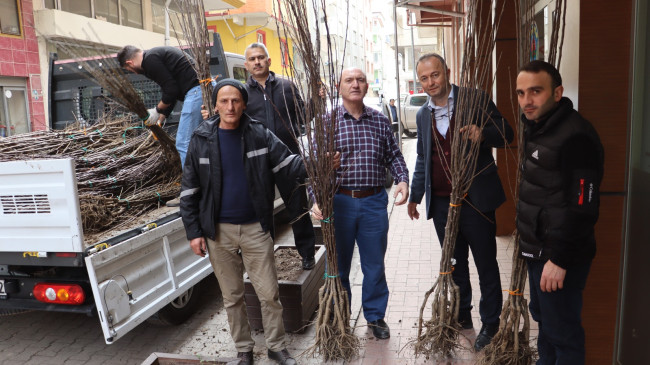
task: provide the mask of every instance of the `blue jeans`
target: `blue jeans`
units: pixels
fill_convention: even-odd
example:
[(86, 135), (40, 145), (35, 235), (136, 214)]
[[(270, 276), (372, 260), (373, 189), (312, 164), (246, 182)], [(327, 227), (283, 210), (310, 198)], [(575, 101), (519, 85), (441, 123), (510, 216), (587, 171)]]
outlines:
[(527, 260), (530, 286), (530, 313), (534, 320), (538, 322), (539, 332), (537, 343), (538, 347), (539, 359), (536, 365), (579, 365), (585, 363), (585, 334), (581, 323), (582, 295), (590, 268), (591, 262), (574, 265), (567, 270), (562, 289), (552, 292), (541, 292), (540, 287), (540, 281), (545, 261), (539, 261)]
[(176, 135), (176, 147), (180, 156), (182, 166), (184, 166), (185, 159), (191, 137), (193, 132), (203, 120), (201, 115), (202, 95), (200, 86), (195, 86), (186, 93), (181, 112), (178, 128)]
[(349, 277), (355, 241), (359, 249), (361, 268), (364, 276), (362, 287), (362, 301), (364, 316), (368, 322), (379, 320), (384, 318), (388, 301), (389, 292), (385, 275), (384, 257), (387, 249), (388, 218), (387, 211), (388, 197), (386, 191), (382, 189), (380, 193), (364, 198), (355, 198), (342, 194), (336, 194), (334, 198), (334, 221), (339, 274), (343, 285), (351, 302), (351, 291)]

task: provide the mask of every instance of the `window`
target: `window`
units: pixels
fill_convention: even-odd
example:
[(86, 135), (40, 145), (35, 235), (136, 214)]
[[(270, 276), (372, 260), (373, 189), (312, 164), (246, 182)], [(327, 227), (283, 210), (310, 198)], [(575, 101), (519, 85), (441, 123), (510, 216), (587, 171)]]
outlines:
[(257, 33), (257, 43), (260, 43), (266, 45), (266, 32), (261, 30), (258, 30)]
[[(143, 29), (142, 12), (142, 0), (120, 0), (122, 17), (121, 20), (121, 24), (124, 25), (140, 29)], [(179, 32), (179, 27), (175, 29)]]
[(87, 17), (91, 17), (91, 7), (90, 0), (60, 0), (60, 6), (62, 11), (70, 12), (75, 14), (82, 15)]
[(25, 79), (19, 78), (0, 77), (0, 136), (9, 136), (28, 132), (31, 130), (29, 118), (27, 99), (27, 91)]
[(2, 34), (15, 35), (20, 35), (21, 33), (19, 19), (19, 9), (17, 0), (0, 0), (0, 30)]
[[(143, 17), (142, 0), (43, 0), (44, 7), (50, 9), (57, 9), (68, 12), (109, 22), (115, 24), (119, 24), (140, 29), (143, 29)], [(163, 29), (159, 32), (164, 33), (164, 4), (165, 0), (151, 0), (152, 6), (153, 29), (157, 32), (159, 27)], [(0, 0), (1, 4), (9, 0)], [(6, 21), (2, 17), (2, 25)], [(160, 12), (158, 7), (163, 10)]]
[(233, 69), (233, 73), (232, 78), (233, 78), (240, 81), (244, 83), (246, 82), (248, 77), (247, 70), (243, 67), (234, 66)]
[(119, 24), (118, 0), (95, 0), (95, 18), (101, 20), (107, 21), (114, 24)]
[(289, 65), (289, 56), (287, 43), (286, 39), (280, 39), (280, 43), (282, 62), (282, 67), (288, 67)]

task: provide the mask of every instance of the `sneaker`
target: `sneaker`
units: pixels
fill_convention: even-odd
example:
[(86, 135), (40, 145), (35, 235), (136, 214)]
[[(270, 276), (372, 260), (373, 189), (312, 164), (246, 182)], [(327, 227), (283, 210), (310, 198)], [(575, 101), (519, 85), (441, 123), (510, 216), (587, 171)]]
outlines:
[(279, 351), (274, 351), (268, 350), (268, 358), (274, 360), (279, 364), (282, 365), (297, 365), (297, 364), (296, 360), (292, 357), (291, 356), (287, 349), (286, 348)]
[(497, 324), (493, 324), (489, 325), (487, 324), (483, 324), (476, 339), (474, 346), (475, 351), (478, 352), (480, 351), (491, 342), (494, 336), (498, 332), (499, 326), (498, 322)]
[(166, 202), (165, 205), (168, 207), (179, 207), (180, 205), (180, 197), (173, 199)]

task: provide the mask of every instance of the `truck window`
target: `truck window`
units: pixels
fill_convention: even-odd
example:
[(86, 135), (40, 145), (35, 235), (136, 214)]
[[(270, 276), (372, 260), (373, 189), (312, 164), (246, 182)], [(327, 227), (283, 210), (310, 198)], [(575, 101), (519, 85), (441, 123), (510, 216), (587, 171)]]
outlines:
[(413, 96), (410, 101), (410, 105), (413, 106), (420, 106), (424, 105), (427, 100), (427, 96), (425, 95), (423, 96)]
[(247, 72), (247, 70), (243, 67), (238, 66), (234, 66), (233, 69), (233, 78), (242, 82), (245, 83), (248, 77)]

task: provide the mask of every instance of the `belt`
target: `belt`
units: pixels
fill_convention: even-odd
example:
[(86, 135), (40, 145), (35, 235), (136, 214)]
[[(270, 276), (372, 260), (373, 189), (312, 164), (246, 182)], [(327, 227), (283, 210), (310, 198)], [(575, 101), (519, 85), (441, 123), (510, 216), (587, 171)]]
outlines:
[(351, 190), (343, 188), (338, 188), (338, 193), (344, 194), (349, 196), (353, 198), (363, 198), (371, 196), (379, 193), (384, 189), (381, 187), (374, 187), (364, 190)]

